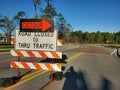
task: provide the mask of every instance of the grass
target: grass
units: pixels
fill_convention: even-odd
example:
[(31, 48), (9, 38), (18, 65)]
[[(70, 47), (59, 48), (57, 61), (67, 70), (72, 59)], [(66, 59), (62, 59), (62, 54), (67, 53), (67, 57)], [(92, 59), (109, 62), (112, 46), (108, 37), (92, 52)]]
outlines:
[(10, 52), (10, 49), (15, 47), (14, 46), (14, 45), (2, 44), (0, 44), (0, 53), (5, 52)]
[(5, 52), (10, 52), (10, 50), (0, 50), (0, 53)]
[(0, 45), (0, 49), (5, 49), (10, 48), (14, 48), (14, 45)]
[(120, 48), (120, 44), (101, 44), (101, 46), (113, 47)]

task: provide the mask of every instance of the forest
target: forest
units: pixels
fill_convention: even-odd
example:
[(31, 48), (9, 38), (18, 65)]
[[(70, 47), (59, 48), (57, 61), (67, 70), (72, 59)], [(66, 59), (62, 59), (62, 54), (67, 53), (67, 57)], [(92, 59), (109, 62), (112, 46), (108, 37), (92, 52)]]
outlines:
[(105, 44), (120, 44), (120, 31), (118, 32), (111, 33), (109, 32), (99, 32), (101, 31), (93, 32), (82, 32), (82, 30), (78, 30), (78, 31), (71, 32), (70, 41), (70, 42), (85, 43), (90, 43)]
[[(110, 32), (99, 32), (101, 31), (93, 32), (84, 32), (81, 30), (74, 30), (74, 29), (71, 24), (67, 22), (62, 14), (63, 13), (58, 13), (55, 8), (53, 4), (51, 4), (55, 1), (53, 0), (43, 0), (46, 3), (46, 5), (43, 9), (41, 6), (41, 2), (42, 0), (37, 0), (33, 0), (34, 12), (33, 11), (34, 15), (34, 18), (55, 18), (56, 20), (56, 22), (54, 22), (54, 27), (57, 31), (58, 29), (58, 38), (63, 40), (64, 43), (92, 43), (109, 44), (120, 44), (120, 31), (112, 33)], [(20, 22), (19, 23), (20, 19), (27, 18), (29, 18), (29, 16), (25, 14), (27, 13), (24, 11), (18, 11), (18, 13), (11, 18), (8, 16), (10, 15), (2, 16), (2, 13), (0, 13), (0, 35), (1, 35), (5, 36), (7, 40), (6, 39), (7, 43), (10, 43), (11, 39), (11, 35), (12, 36), (15, 29), (18, 28), (19, 28)], [(38, 11), (40, 12), (37, 12)], [(2, 32), (4, 33), (1, 33)]]

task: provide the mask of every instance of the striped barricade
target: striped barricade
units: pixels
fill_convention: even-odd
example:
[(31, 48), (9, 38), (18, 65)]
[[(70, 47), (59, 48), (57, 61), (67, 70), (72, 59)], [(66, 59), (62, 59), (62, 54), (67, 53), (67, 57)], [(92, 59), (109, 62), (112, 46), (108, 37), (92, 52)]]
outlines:
[(58, 39), (57, 42), (57, 46), (62, 46), (63, 44), (63, 43), (62, 39)]
[(61, 71), (62, 64), (61, 66), (61, 64), (57, 64), (43, 63), (29, 62), (21, 62), (11, 61), (10, 63), (10, 67), (13, 68), (18, 68), (31, 69), (45, 70), (56, 71)]
[(25, 57), (32, 57), (45, 58), (50, 58), (61, 59), (62, 57), (62, 53), (60, 52), (49, 52), (35, 51), (27, 51), (15, 50), (11, 50), (10, 53), (12, 56), (16, 56)]
[(11, 37), (11, 44), (14, 44), (15, 42), (15, 38), (13, 37)]

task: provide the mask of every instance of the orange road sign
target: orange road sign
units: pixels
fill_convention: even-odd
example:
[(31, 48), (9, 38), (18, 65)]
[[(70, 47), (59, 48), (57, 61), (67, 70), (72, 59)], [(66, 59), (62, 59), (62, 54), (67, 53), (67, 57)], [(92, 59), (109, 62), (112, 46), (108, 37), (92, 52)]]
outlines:
[(52, 31), (53, 32), (54, 31), (53, 24), (53, 19), (47, 19), (49, 18), (45, 19), (20, 19), (20, 31), (29, 32), (44, 32), (48, 31), (51, 32)]

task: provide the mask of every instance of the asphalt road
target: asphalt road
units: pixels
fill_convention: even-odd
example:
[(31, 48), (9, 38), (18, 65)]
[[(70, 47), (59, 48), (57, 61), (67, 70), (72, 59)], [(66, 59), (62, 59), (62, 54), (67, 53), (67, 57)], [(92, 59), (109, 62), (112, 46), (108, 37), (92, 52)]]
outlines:
[(82, 90), (120, 90), (120, 62), (118, 58), (108, 55), (88, 53), (85, 53), (85, 54), (67, 64), (66, 69), (66, 71), (64, 73), (64, 79), (61, 81), (60, 82), (56, 81), (52, 84), (52, 86), (47, 89), (50, 90)]
[[(59, 52), (60, 50), (64, 53), (67, 53), (69, 57), (68, 59), (68, 63), (66, 65), (65, 71), (63, 71), (64, 75), (64, 78), (60, 81), (55, 81), (49, 86), (47, 90), (120, 90), (120, 58), (110, 54), (113, 50), (112, 48), (107, 48), (95, 45), (76, 45), (71, 47), (63, 48), (64, 47), (59, 48)], [(46, 84), (49, 80), (49, 78), (50, 72), (46, 71), (42, 71), (32, 70), (30, 73), (25, 76), (16, 84), (6, 88), (0, 88), (0, 90), (40, 90), (40, 88)], [(4, 57), (4, 55), (0, 55), (0, 77), (8, 77), (17, 76), (17, 69), (10, 69), (9, 66), (9, 62), (7, 61), (14, 60), (12, 59), (17, 60), (17, 58), (15, 57), (9, 57), (6, 53)], [(30, 70), (22, 69), (21, 70), (21, 74), (25, 73), (26, 72)], [(22, 58), (23, 61), (27, 59), (29, 61), (34, 60), (31, 58)], [(38, 62), (42, 60), (40, 59), (36, 59), (33, 61), (37, 61)], [(84, 54), (81, 54), (76, 57), (77, 54), (84, 52)]]

